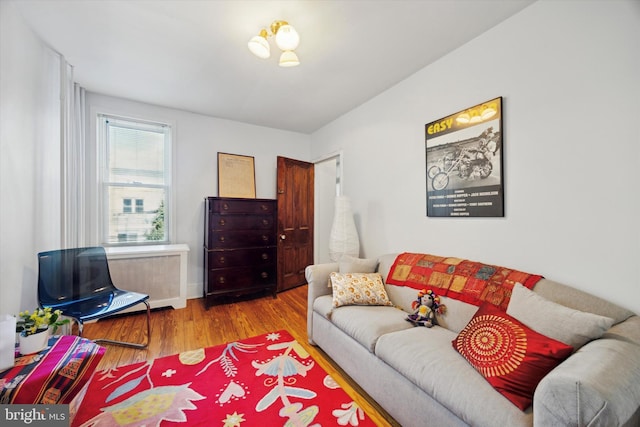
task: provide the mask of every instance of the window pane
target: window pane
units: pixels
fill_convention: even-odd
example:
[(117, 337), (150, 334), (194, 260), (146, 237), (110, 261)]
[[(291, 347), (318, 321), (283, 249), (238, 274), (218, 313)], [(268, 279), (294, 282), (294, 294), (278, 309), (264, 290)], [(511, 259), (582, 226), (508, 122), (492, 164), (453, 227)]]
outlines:
[[(111, 185), (108, 190), (109, 200), (109, 228), (108, 243), (140, 242), (161, 241), (166, 240), (165, 215), (164, 208), (165, 188), (136, 187)], [(131, 199), (136, 199), (135, 213), (131, 211)], [(128, 210), (120, 208), (127, 199), (129, 203)]]
[(165, 137), (164, 132), (141, 130), (118, 126), (110, 123), (108, 127), (109, 139), (108, 153), (109, 158), (108, 171), (108, 178), (109, 182), (128, 183), (159, 184), (164, 184), (165, 168), (164, 154), (165, 150)]

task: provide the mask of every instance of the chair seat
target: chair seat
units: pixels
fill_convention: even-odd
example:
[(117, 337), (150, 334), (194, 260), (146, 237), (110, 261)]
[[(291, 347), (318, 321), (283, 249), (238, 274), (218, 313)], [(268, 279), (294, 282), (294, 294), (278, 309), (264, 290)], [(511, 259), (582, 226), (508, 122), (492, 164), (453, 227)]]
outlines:
[(60, 309), (63, 315), (75, 318), (84, 321), (88, 321), (118, 313), (119, 312), (148, 300), (149, 296), (144, 294), (130, 291), (126, 291), (117, 289), (85, 300), (74, 301), (70, 303), (55, 305), (46, 305), (54, 309)]

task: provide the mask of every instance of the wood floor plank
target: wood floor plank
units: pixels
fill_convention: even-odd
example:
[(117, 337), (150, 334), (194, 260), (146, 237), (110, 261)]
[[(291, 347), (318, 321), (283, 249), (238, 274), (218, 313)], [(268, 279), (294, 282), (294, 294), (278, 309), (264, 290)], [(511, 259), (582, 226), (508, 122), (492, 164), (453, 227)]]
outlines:
[[(203, 299), (189, 299), (185, 309), (168, 309), (151, 312), (151, 340), (147, 349), (139, 350), (112, 345), (105, 345), (107, 350), (97, 369), (105, 369), (145, 361), (186, 351), (218, 345), (278, 330), (287, 330), (311, 355), (317, 362), (367, 413), (378, 426), (400, 426), (383, 410), (319, 348), (309, 345), (307, 337), (307, 285), (280, 292), (275, 300), (271, 295), (259, 296), (252, 299), (234, 300), (212, 306), (207, 310)], [(90, 339), (105, 338), (129, 341), (141, 342), (146, 332), (146, 311), (139, 314), (135, 314), (103, 320), (85, 325), (83, 336)]]

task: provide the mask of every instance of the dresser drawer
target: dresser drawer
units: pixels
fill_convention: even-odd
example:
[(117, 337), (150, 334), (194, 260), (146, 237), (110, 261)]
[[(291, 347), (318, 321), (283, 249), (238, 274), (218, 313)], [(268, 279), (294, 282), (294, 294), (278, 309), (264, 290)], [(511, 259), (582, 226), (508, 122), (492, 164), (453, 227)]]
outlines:
[(248, 248), (255, 247), (274, 246), (276, 243), (276, 237), (274, 233), (269, 231), (253, 230), (241, 230), (237, 231), (234, 230), (230, 231), (224, 231), (216, 232), (207, 243), (207, 250), (217, 249)]
[(244, 230), (258, 232), (265, 234), (275, 234), (276, 230), (275, 225), (275, 218), (272, 216), (248, 215), (229, 215), (211, 214), (208, 223), (208, 231), (205, 236), (206, 240), (205, 245), (209, 247), (217, 244), (212, 243), (219, 239), (218, 233), (222, 232), (227, 232), (231, 230), (239, 231)]
[(267, 266), (276, 263), (276, 247), (267, 247), (265, 248), (241, 249), (233, 249), (221, 251), (208, 251), (207, 255), (208, 259), (208, 265), (210, 269), (249, 266)]
[(209, 220), (209, 231), (215, 231), (233, 229), (249, 229), (253, 230), (257, 229), (268, 230), (273, 230), (275, 222), (273, 216), (263, 215), (233, 215), (211, 214)]
[(275, 285), (276, 281), (276, 265), (271, 265), (262, 267), (257, 266), (251, 267), (210, 269), (208, 273), (208, 293), (215, 293), (221, 291), (245, 290), (251, 288), (263, 288), (269, 285)]
[(214, 199), (210, 205), (210, 209), (211, 213), (217, 213), (222, 215), (235, 214), (273, 214), (276, 209), (276, 204), (274, 200), (248, 199)]

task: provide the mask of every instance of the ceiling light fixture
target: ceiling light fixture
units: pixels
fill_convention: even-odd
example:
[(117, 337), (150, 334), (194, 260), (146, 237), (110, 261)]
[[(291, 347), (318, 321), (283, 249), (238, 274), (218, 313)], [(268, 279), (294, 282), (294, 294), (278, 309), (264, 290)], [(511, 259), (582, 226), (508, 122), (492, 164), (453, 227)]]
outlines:
[(249, 50), (258, 58), (265, 59), (270, 57), (270, 46), (268, 42), (268, 37), (275, 36), (275, 42), (279, 49), (283, 51), (279, 60), (280, 67), (290, 67), (299, 65), (299, 59), (294, 51), (299, 45), (300, 38), (295, 28), (290, 25), (285, 21), (274, 21), (270, 27), (270, 33), (265, 29), (261, 29), (258, 35), (252, 37), (248, 43)]

